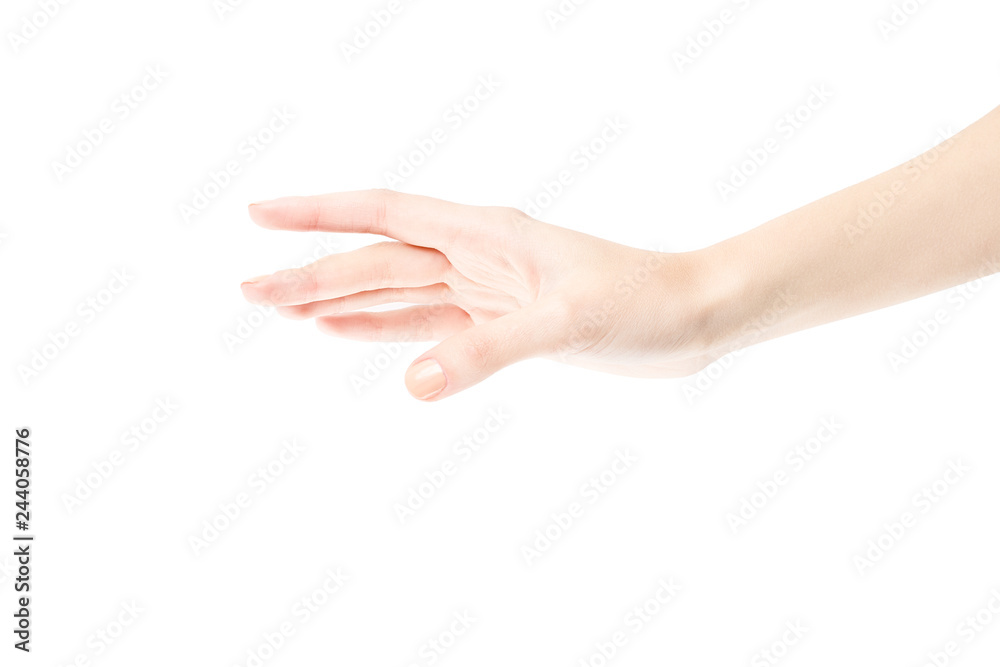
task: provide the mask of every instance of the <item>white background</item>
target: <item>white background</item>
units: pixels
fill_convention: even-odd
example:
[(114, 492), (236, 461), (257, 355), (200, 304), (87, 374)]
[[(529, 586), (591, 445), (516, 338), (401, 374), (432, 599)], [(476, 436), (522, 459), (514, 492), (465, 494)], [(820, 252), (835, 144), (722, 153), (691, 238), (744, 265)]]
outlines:
[[(28, 425), (33, 431), (33, 653), (12, 650), (11, 548), (3, 547), (3, 664), (242, 665), (286, 619), (296, 632), (264, 665), (430, 665), (425, 646), (465, 610), (477, 620), (435, 664), (603, 665), (595, 647), (621, 629), (629, 641), (607, 664), (753, 665), (793, 621), (808, 629), (781, 665), (920, 664), (954, 638), (961, 651), (949, 664), (983, 665), (1000, 654), (1000, 617), (966, 644), (957, 627), (1000, 590), (996, 413), (1000, 292), (988, 281), (965, 293), (948, 292), (761, 345), (695, 379), (671, 381), (624, 379), (539, 361), (523, 363), (452, 399), (425, 405), (408, 397), (401, 376), (424, 344), (405, 348), (359, 393), (350, 380), (370, 362), (386, 366), (383, 346), (325, 338), (312, 324), (259, 316), (240, 296), (240, 280), (373, 241), (264, 231), (249, 222), (246, 203), (271, 197), (375, 187), (438, 126), (448, 137), (398, 189), (469, 203), (526, 206), (610, 117), (628, 129), (539, 217), (627, 244), (674, 251), (709, 245), (913, 157), (998, 104), (997, 4), (985, 1), (928, 2), (887, 38), (878, 26), (893, 13), (891, 2), (656, 2), (591, 0), (553, 28), (545, 15), (557, 2), (406, 1), (387, 27), (349, 63), (341, 48), (388, 2), (247, 2), (220, 17), (210, 0), (152, 4), (105, 0), (67, 3), (17, 50), (10, 41), (40, 9), (32, 0), (11, 0), (3, 7), (0, 304), (3, 316), (3, 541), (13, 532), (13, 430)], [(834, 94), (728, 202), (716, 186), (821, 84)], [(393, 509), (499, 407), (511, 417), (405, 525)], [(179, 210), (283, 106), (296, 117), (188, 222)], [(792, 477), (735, 535), (726, 518), (779, 468)], [(574, 501), (584, 514), (531, 565), (521, 549)], [(291, 610), (339, 566), (351, 580), (303, 625)], [(189, 541), (242, 491), (253, 503), (197, 556)], [(918, 519), (875, 565), (860, 572), (855, 559), (907, 510)], [(672, 576), (682, 591), (636, 634), (625, 616)], [(736, 19), (682, 72), (673, 57), (727, 7)], [(260, 496), (248, 480), (293, 437), (305, 450)], [(844, 426), (807, 465), (794, 472), (785, 457), (832, 417)], [(591, 505), (580, 487), (611, 463), (618, 449), (639, 460)], [(889, 358), (940, 308), (949, 319), (907, 364), (894, 369)], [(180, 407), (133, 452), (120, 439), (168, 397)], [(61, 181), (53, 168), (106, 117), (113, 131)], [(912, 497), (944, 474), (951, 460), (971, 470), (924, 514)], [(450, 107), (474, 93), (482, 75), (501, 84), (458, 128), (443, 120)], [(114, 104), (158, 65), (167, 76), (122, 120)], [(96, 637), (134, 600), (143, 610), (106, 651)], [(90, 321), (82, 313), (121, 269), (133, 279)], [(107, 480), (91, 475), (117, 449), (124, 459)], [(48, 344), (72, 322), (80, 329), (59, 351)], [(89, 477), (101, 484), (82, 502), (66, 506)], [(22, 376), (36, 352), (50, 355), (37, 375)]]

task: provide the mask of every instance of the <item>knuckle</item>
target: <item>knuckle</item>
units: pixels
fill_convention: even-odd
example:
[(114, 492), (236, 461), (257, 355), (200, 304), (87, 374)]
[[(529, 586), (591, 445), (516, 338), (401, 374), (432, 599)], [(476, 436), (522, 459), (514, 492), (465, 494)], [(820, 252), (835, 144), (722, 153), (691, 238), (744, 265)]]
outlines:
[(398, 200), (399, 194), (392, 190), (385, 188), (370, 190), (371, 206), (371, 216), (370, 225), (373, 233), (378, 234), (387, 237), (389, 212)]
[(271, 294), (272, 300), (275, 305), (292, 305), (287, 302), (302, 301), (314, 301), (319, 288), (316, 276), (307, 266), (302, 268), (292, 269), (278, 272)]
[(293, 287), (292, 291), (301, 295), (306, 298), (311, 300), (315, 298), (319, 291), (319, 282), (317, 272), (314, 266), (310, 265), (302, 268), (294, 272), (295, 285)]
[(368, 286), (369, 289), (378, 289), (392, 287), (395, 281), (393, 263), (390, 257), (381, 257), (371, 263), (370, 267), (371, 273), (369, 277)]
[(492, 364), (492, 360), (494, 356), (494, 343), (491, 338), (480, 335), (469, 337), (462, 345), (461, 353), (465, 362), (471, 370), (477, 373), (481, 373), (489, 370)]
[(382, 319), (376, 316), (368, 315), (362, 319), (365, 333), (373, 340), (380, 340), (384, 329)]
[(498, 207), (497, 216), (499, 219), (503, 220), (506, 225), (513, 229), (519, 230), (536, 221), (520, 209), (515, 207)]
[(421, 311), (415, 311), (410, 313), (408, 320), (408, 334), (412, 340), (428, 340), (433, 337), (432, 324), (430, 319), (426, 314)]
[(350, 295), (345, 297), (340, 297), (328, 300), (314, 306), (313, 305), (312, 312), (321, 311), (327, 314), (340, 314), (352, 309), (353, 300), (350, 298), (354, 295)]
[[(305, 231), (310, 232), (315, 232), (320, 230), (320, 223), (323, 215), (321, 202), (315, 200), (309, 200), (310, 211), (305, 217)], [(297, 201), (303, 202), (308, 201), (300, 196)]]

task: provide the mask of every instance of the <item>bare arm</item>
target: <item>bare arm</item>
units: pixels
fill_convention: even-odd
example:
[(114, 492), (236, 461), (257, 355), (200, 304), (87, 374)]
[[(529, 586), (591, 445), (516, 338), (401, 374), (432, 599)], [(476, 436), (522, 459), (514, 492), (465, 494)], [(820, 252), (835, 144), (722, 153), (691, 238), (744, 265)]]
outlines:
[[(675, 254), (639, 250), (534, 220), (516, 209), (468, 206), (381, 190), (286, 198), (250, 205), (251, 219), (268, 229), (376, 234), (393, 240), (244, 282), (241, 289), (250, 302), (275, 305), (289, 319), (314, 319), (321, 330), (332, 335), (369, 341), (440, 341), (416, 359), (405, 374), (410, 393), (423, 400), (437, 400), (466, 389), (508, 365), (533, 357), (546, 357), (607, 372), (652, 377), (689, 375), (731, 350), (802, 329), (881, 308), (1000, 271), (1000, 111), (994, 111), (968, 129), (919, 158), (706, 249)], [(365, 308), (389, 303), (412, 304), (395, 310), (371, 312)]]
[[(717, 343), (732, 346), (762, 340), (892, 305), (1000, 271), (1000, 108), (962, 132), (919, 157), (875, 177), (824, 198), (706, 250), (709, 266), (726, 267), (708, 326)], [(751, 331), (749, 341), (739, 330), (773, 306), (776, 294), (783, 294), (790, 303), (778, 322), (760, 335)]]

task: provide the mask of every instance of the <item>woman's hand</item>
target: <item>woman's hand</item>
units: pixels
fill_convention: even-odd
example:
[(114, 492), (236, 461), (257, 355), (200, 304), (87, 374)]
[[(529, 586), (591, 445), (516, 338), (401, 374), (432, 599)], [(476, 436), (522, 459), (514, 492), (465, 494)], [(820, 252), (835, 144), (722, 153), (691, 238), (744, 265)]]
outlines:
[[(669, 254), (635, 249), (534, 220), (512, 208), (466, 206), (382, 189), (307, 197), (289, 197), (250, 205), (250, 217), (264, 228), (281, 230), (368, 233), (396, 239), (324, 258), (303, 268), (282, 271), (242, 283), (243, 294), (252, 303), (276, 306), (280, 314), (295, 319), (314, 318), (320, 330), (331, 335), (367, 341), (442, 341), (416, 359), (406, 373), (406, 387), (415, 398), (434, 401), (462, 391), (509, 365), (528, 358), (543, 357), (618, 374), (653, 377), (688, 375), (714, 360), (704, 325), (710, 283), (697, 253)], [(363, 308), (392, 303), (415, 305), (388, 311), (367, 312)]]
[[(382, 341), (442, 340), (407, 369), (406, 384), (415, 397), (430, 401), (462, 391), (508, 365), (532, 357), (546, 357), (603, 371), (640, 376), (675, 376), (693, 373), (727, 352), (774, 337), (891, 305), (1000, 271), (1000, 107), (956, 136), (914, 160), (703, 250), (675, 255), (639, 250), (542, 223), (512, 209), (464, 206), (385, 190), (280, 199), (250, 206), (251, 218), (267, 229), (371, 233), (398, 240), (328, 257), (300, 270), (284, 271), (242, 284), (250, 302), (277, 305), (282, 315), (315, 319), (323, 331), (343, 337)], [(362, 312), (362, 308), (387, 303), (410, 303), (416, 306), (385, 312)]]

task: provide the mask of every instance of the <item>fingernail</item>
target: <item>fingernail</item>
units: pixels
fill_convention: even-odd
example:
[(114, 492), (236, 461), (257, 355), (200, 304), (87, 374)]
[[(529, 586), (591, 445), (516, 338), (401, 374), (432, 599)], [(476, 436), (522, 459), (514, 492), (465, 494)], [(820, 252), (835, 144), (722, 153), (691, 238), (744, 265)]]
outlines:
[(241, 287), (243, 285), (254, 284), (268, 277), (269, 273), (264, 275), (256, 276), (256, 277), (246, 280), (241, 283)]
[(434, 359), (427, 359), (412, 366), (407, 374), (406, 383), (409, 392), (417, 399), (426, 400), (440, 393), (445, 387), (447, 382), (441, 366)]

